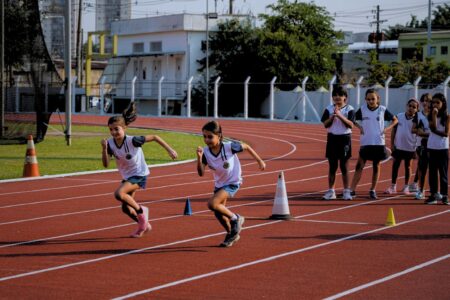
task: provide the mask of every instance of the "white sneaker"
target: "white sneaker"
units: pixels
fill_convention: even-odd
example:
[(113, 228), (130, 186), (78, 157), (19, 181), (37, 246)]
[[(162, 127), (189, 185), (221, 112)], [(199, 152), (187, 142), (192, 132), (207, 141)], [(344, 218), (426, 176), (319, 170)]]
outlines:
[(351, 191), (350, 189), (344, 189), (343, 192), (343, 199), (346, 200), (352, 200)]
[(385, 192), (385, 194), (395, 194), (397, 192), (396, 189), (396, 185), (394, 184), (395, 185), (391, 185)]
[(415, 199), (421, 200), (426, 198), (425, 197), (424, 192), (423, 194), (420, 190), (416, 192)]
[(336, 195), (334, 189), (329, 189), (331, 190), (328, 190), (322, 198), (322, 199), (327, 200), (329, 200), (336, 199)]
[(408, 185), (405, 185), (402, 190), (401, 192), (406, 195), (409, 195), (410, 193), (410, 189)]
[(417, 192), (419, 191), (418, 184), (416, 182), (412, 182), (414, 183), (410, 184), (409, 189), (410, 192)]

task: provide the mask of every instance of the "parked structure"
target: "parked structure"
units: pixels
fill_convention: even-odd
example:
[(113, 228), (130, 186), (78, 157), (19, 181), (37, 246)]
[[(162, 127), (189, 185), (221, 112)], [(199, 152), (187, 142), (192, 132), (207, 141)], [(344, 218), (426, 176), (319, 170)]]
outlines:
[(405, 33), (400, 34), (399, 39), (398, 61), (410, 59), (415, 57), (419, 60), (425, 60), (425, 58), (429, 56), (431, 58), (436, 62), (446, 61), (450, 65), (450, 31), (435, 31), (431, 33), (430, 52), (428, 56), (427, 50), (427, 32)]

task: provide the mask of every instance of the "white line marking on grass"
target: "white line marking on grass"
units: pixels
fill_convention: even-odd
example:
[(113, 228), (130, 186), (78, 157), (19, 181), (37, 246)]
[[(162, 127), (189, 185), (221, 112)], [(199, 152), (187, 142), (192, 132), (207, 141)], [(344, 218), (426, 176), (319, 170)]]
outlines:
[(337, 294), (331, 296), (324, 299), (325, 300), (332, 300), (337, 299), (370, 287), (379, 284), (393, 279), (415, 271), (422, 269), (431, 265), (442, 261), (446, 259), (450, 258), (450, 252), (449, 254), (433, 259), (423, 263), (404, 270), (379, 279), (359, 286)]
[[(118, 297), (112, 299), (117, 300), (126, 299), (149, 293), (178, 285), (197, 280), (244, 268), (255, 265), (272, 261), (289, 256), (312, 250), (333, 244), (339, 243), (348, 240), (373, 233), (390, 229), (391, 227), (383, 227), (359, 233), (335, 240), (287, 252), (257, 260), (215, 271), (194, 276), (146, 289)], [(440, 215), (449, 212), (449, 210), (421, 217), (399, 223), (395, 226), (399, 226), (418, 221)]]

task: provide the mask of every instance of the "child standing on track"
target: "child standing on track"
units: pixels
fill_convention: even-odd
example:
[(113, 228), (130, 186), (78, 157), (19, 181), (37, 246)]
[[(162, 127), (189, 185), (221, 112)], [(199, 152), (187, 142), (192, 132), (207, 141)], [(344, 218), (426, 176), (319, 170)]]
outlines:
[[(375, 89), (368, 89), (365, 94), (366, 105), (364, 105), (356, 112), (355, 117), (356, 121), (361, 121), (361, 124), (356, 122), (355, 126), (359, 128), (361, 133), (360, 140), (360, 147), (359, 156), (351, 186), (353, 196), (354, 196), (356, 187), (360, 180), (364, 166), (367, 160), (373, 161), (373, 169), (372, 180), (369, 195), (369, 199), (377, 199), (376, 188), (380, 173), (380, 162), (390, 156), (385, 145), (385, 133), (392, 129), (397, 123), (397, 118), (384, 106), (380, 105), (380, 97), (378, 93)], [(385, 128), (385, 121), (391, 121), (390, 125)]]
[(413, 120), (413, 126), (412, 131), (417, 135), (417, 139), (416, 146), (417, 144), (416, 153), (418, 158), (416, 171), (415, 173), (414, 182), (412, 186), (412, 190), (416, 192), (415, 199), (424, 199), (425, 188), (425, 181), (426, 175), (428, 168), (428, 157), (427, 144), (428, 138), (430, 131), (428, 119), (432, 97), (430, 93), (426, 93), (421, 96), (420, 101), (422, 107), (421, 111), (417, 113)]
[(416, 115), (419, 107), (419, 102), (413, 98), (407, 101), (406, 110), (407, 111), (397, 114), (398, 123), (394, 127), (391, 134), (392, 156), (393, 157), (392, 172), (391, 186), (384, 192), (388, 194), (392, 194), (397, 192), (396, 183), (401, 162), (404, 161), (405, 177), (405, 184), (401, 192), (407, 195), (410, 195), (409, 187), (409, 183), (411, 171), (411, 166), (412, 160), (415, 156), (416, 144), (416, 134), (412, 132), (413, 124), (413, 119)]
[(102, 160), (104, 167), (108, 167), (111, 157), (114, 156), (118, 168), (123, 180), (121, 184), (116, 190), (114, 194), (115, 198), (122, 203), (122, 211), (131, 218), (138, 223), (138, 228), (131, 235), (131, 237), (138, 238), (151, 229), (151, 226), (148, 221), (148, 208), (137, 203), (134, 198), (136, 191), (140, 188), (145, 189), (147, 177), (150, 173), (144, 157), (142, 147), (144, 143), (155, 141), (163, 147), (169, 154), (172, 159), (177, 159), (177, 152), (173, 149), (157, 135), (135, 136), (127, 136), (126, 131), (127, 127), (130, 123), (134, 122), (137, 116), (135, 104), (133, 101), (129, 107), (125, 110), (121, 116), (113, 116), (108, 121), (109, 130), (112, 137), (101, 141), (102, 149)]
[(352, 200), (351, 192), (349, 187), (348, 168), (348, 161), (351, 157), (352, 148), (351, 147), (351, 136), (353, 125), (355, 118), (353, 106), (347, 104), (347, 99), (348, 95), (346, 90), (340, 86), (332, 90), (333, 105), (332, 103), (325, 109), (321, 120), (328, 132), (327, 137), (326, 156), (328, 159), (329, 164), (328, 183), (329, 189), (322, 198), (326, 200), (336, 199), (335, 184), (336, 172), (339, 164), (342, 175), (343, 185), (343, 200)]
[(229, 142), (223, 142), (222, 130), (220, 124), (216, 121), (210, 121), (203, 126), (202, 130), (204, 141), (207, 146), (197, 148), (197, 169), (199, 176), (203, 176), (205, 172), (205, 167), (208, 166), (213, 172), (215, 184), (214, 193), (208, 202), (208, 208), (214, 212), (215, 216), (227, 232), (225, 239), (220, 245), (222, 247), (230, 247), (240, 238), (239, 234), (242, 228), (244, 221), (244, 217), (230, 211), (226, 206), (227, 199), (233, 197), (238, 190), (242, 182), (241, 173), (241, 166), (237, 154), (245, 150), (249, 152), (258, 163), (260, 170), (265, 170), (265, 163), (253, 149), (247, 144), (235, 141)]
[[(443, 204), (448, 205), (448, 162), (449, 158), (448, 154), (449, 146), (449, 135), (450, 119), (447, 112), (447, 102), (445, 97), (442, 93), (438, 93), (432, 96), (432, 103), (431, 110), (428, 117), (431, 132), (430, 133), (427, 144), (429, 157), (429, 175), (430, 197), (424, 202), (427, 204), (433, 204), (437, 203), (438, 198), (442, 197), (441, 199)], [(440, 196), (438, 192), (438, 181), (439, 179), (440, 193)]]

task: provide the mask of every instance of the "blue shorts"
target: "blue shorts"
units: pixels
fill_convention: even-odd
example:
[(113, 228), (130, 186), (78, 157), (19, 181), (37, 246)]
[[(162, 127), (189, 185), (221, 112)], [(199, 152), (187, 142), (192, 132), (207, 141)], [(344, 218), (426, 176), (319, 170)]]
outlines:
[(129, 182), (133, 184), (138, 184), (140, 188), (145, 189), (146, 187), (147, 176), (132, 176), (125, 180), (122, 180), (122, 183), (127, 182)]
[(214, 194), (220, 190), (222, 189), (226, 191), (232, 199), (239, 189), (240, 185), (238, 184), (228, 184), (230, 185), (226, 185), (219, 188), (215, 187), (214, 192)]

